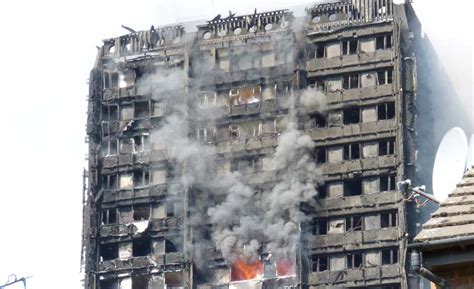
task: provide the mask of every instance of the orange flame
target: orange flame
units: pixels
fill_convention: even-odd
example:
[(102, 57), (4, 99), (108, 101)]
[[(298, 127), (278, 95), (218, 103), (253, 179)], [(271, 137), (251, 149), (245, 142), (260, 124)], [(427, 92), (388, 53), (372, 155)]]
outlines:
[(277, 276), (291, 276), (296, 274), (296, 265), (294, 260), (276, 260), (276, 272)]
[(236, 281), (251, 280), (263, 275), (263, 262), (262, 262), (258, 260), (252, 263), (248, 263), (239, 260), (239, 261), (234, 262), (231, 266), (231, 281)]

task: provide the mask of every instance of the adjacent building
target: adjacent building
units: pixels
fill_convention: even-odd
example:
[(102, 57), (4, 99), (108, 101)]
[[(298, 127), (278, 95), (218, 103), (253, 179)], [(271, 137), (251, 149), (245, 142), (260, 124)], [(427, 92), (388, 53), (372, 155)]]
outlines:
[(473, 276), (474, 272), (474, 213), (472, 209), (474, 194), (474, 172), (472, 169), (463, 176), (463, 178), (456, 188), (442, 204), (429, 221), (423, 225), (423, 230), (416, 236), (414, 244), (410, 245), (411, 255), (411, 265), (414, 271), (428, 279), (438, 288), (449, 288), (454, 289), (459, 288), (472, 288), (474, 285), (474, 280)]
[[(187, 32), (181, 25), (145, 30), (106, 40), (99, 50), (95, 66), (91, 72), (87, 129), (89, 167), (85, 173), (83, 255), (86, 288), (108, 289), (179, 288), (219, 289), (224, 288), (375, 288), (379, 289), (422, 288), (418, 278), (408, 270), (406, 248), (427, 215), (405, 200), (407, 196), (397, 190), (397, 182), (408, 178), (429, 185), (435, 149), (442, 135), (432, 122), (438, 103), (446, 103), (448, 86), (438, 82), (426, 86), (425, 81), (438, 73), (432, 60), (426, 59), (427, 40), (421, 36), (421, 27), (410, 3), (396, 5), (390, 0), (353, 0), (309, 6), (302, 18), (287, 10), (215, 18)], [(257, 195), (273, 189), (281, 180), (282, 170), (275, 165), (273, 155), (289, 125), (312, 140), (311, 161), (319, 170), (314, 198), (298, 205), (306, 221), (297, 222), (299, 243), (288, 259), (280, 259), (264, 245), (272, 240), (262, 239), (258, 258), (248, 262), (228, 258), (213, 244), (215, 223), (207, 217), (207, 206), (219, 206), (228, 193), (210, 195), (204, 190), (223, 176), (237, 173), (245, 186)], [(209, 183), (198, 187), (199, 181)]]

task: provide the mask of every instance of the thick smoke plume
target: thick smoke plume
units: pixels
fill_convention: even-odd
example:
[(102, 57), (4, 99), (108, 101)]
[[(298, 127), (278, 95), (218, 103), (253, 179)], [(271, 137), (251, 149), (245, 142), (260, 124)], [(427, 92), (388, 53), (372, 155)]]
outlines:
[[(299, 209), (303, 203), (312, 203), (317, 195), (316, 188), (321, 175), (312, 157), (314, 144), (310, 137), (297, 128), (297, 107), (317, 107), (324, 110), (326, 102), (324, 95), (313, 89), (302, 91), (300, 95), (289, 95), (290, 100), (288, 122), (286, 130), (278, 136), (278, 144), (273, 154), (267, 157), (274, 170), (271, 172), (273, 184), (270, 189), (256, 188), (249, 184), (248, 177), (236, 171), (223, 175), (217, 175), (217, 152), (214, 146), (204, 145), (190, 137), (189, 127), (190, 112), (188, 104), (189, 100), (184, 97), (187, 83), (184, 71), (174, 69), (165, 73), (157, 73), (144, 78), (142, 83), (137, 84), (144, 93), (149, 93), (157, 100), (167, 99), (167, 111), (169, 115), (152, 134), (152, 139), (165, 149), (167, 157), (175, 164), (176, 182), (190, 192), (191, 200), (188, 209), (190, 213), (189, 225), (196, 226), (208, 223), (212, 225), (212, 241), (227, 261), (243, 260), (249, 262), (256, 260), (262, 252), (270, 253), (278, 258), (293, 259), (300, 241), (300, 223), (307, 221), (307, 216)], [(188, 253), (201, 254), (201, 250), (211, 241), (204, 238), (187, 244)], [(193, 83), (199, 83), (199, 79), (192, 79)], [(214, 117), (206, 115), (210, 120)]]

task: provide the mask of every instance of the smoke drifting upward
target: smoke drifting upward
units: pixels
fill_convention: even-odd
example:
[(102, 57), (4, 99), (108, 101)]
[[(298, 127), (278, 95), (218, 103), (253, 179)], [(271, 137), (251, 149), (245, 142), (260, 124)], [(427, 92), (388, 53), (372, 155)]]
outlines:
[[(268, 155), (266, 159), (272, 168), (271, 187), (264, 189), (250, 185), (247, 176), (235, 171), (222, 175), (217, 173), (218, 153), (214, 146), (202, 144), (191, 136), (190, 130), (191, 106), (192, 100), (186, 97), (187, 76), (183, 70), (173, 68), (172, 71), (155, 73), (143, 78), (143, 82), (137, 84), (143, 93), (151, 94), (156, 101), (166, 101), (166, 110), (168, 115), (163, 122), (152, 134), (153, 145), (163, 148), (167, 158), (175, 165), (174, 170), (176, 177), (174, 181), (190, 192), (189, 213), (188, 225), (195, 226), (212, 224), (212, 242), (221, 253), (225, 259), (231, 262), (242, 261), (250, 263), (258, 259), (260, 253), (267, 252), (280, 259), (293, 260), (300, 241), (300, 223), (309, 220), (300, 208), (303, 203), (312, 203), (317, 195), (316, 188), (321, 175), (311, 155), (314, 149), (314, 144), (310, 137), (297, 129), (297, 108), (313, 107), (323, 110), (326, 104), (325, 96), (321, 92), (311, 89), (303, 90), (299, 96), (289, 92), (289, 111), (287, 128), (278, 137), (278, 144), (272, 154)], [(194, 254), (196, 263), (204, 259), (198, 257), (211, 241), (196, 234), (193, 241), (185, 245), (189, 254)], [(286, 45), (288, 51), (278, 52), (294, 57), (291, 45)], [(211, 115), (206, 111), (206, 119), (216, 119), (221, 112)], [(199, 83), (200, 79), (194, 78), (189, 83)], [(247, 59), (242, 59), (241, 63), (246, 63)]]

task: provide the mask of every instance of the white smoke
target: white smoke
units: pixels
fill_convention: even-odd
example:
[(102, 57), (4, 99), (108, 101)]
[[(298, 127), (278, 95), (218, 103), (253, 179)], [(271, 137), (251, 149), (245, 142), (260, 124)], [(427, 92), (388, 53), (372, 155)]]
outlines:
[[(167, 72), (159, 72), (145, 76), (137, 84), (141, 93), (151, 94), (154, 99), (167, 99), (167, 111), (169, 115), (152, 134), (152, 139), (165, 148), (166, 156), (175, 164), (176, 182), (190, 192), (189, 225), (194, 226), (212, 225), (212, 241), (225, 259), (232, 262), (238, 259), (248, 261), (256, 260), (262, 252), (272, 253), (280, 258), (293, 259), (301, 239), (300, 224), (309, 219), (301, 210), (302, 204), (311, 204), (317, 195), (316, 188), (321, 175), (311, 155), (314, 149), (314, 144), (310, 137), (297, 129), (297, 107), (324, 109), (326, 104), (325, 96), (313, 89), (303, 90), (300, 95), (289, 95), (290, 109), (288, 125), (285, 131), (278, 136), (278, 144), (273, 154), (269, 156), (269, 163), (273, 164), (273, 182), (270, 189), (249, 185), (248, 177), (238, 172), (230, 172), (224, 175), (218, 175), (216, 164), (218, 156), (215, 146), (204, 145), (192, 137), (190, 121), (193, 109), (189, 104), (191, 100), (184, 97), (187, 83), (187, 76), (183, 70), (173, 69)], [(186, 244), (190, 254), (194, 255), (196, 261), (205, 259), (200, 257), (211, 241), (203, 238)], [(206, 110), (206, 117), (212, 121), (218, 117)], [(291, 45), (285, 45), (286, 53), (293, 53)], [(201, 80), (196, 78), (190, 81), (197, 87)]]

